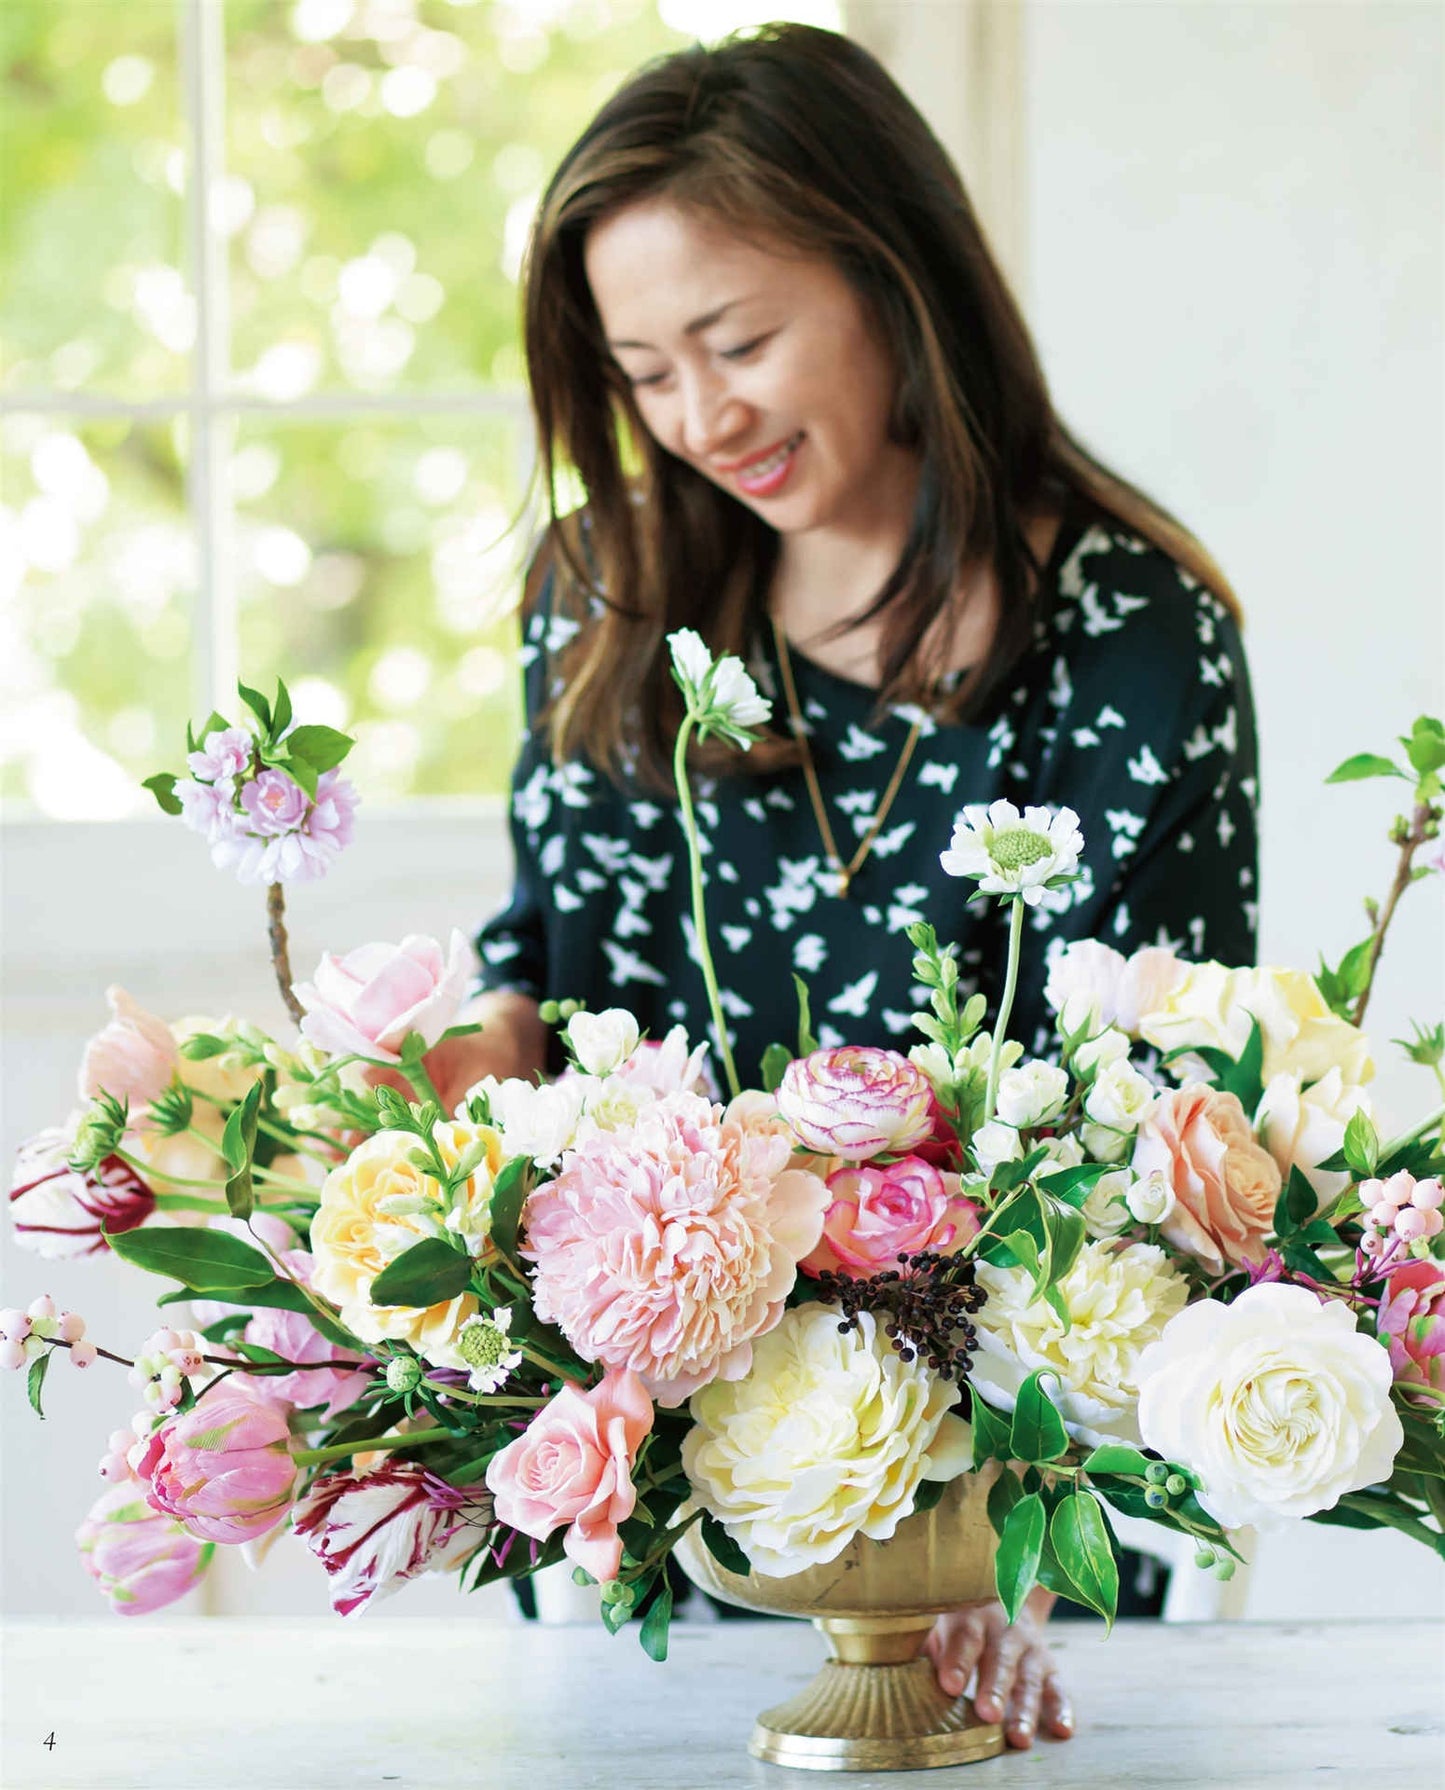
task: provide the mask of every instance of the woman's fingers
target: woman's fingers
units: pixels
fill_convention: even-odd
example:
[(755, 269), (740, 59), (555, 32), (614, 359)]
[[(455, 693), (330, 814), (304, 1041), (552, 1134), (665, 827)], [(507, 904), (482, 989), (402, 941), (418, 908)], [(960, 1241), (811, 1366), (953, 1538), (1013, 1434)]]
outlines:
[(1045, 1650), (1036, 1646), (1025, 1651), (1019, 1663), (1005, 1718), (1005, 1736), (1009, 1745), (1016, 1748), (1027, 1748), (1031, 1746), (1039, 1721), (1042, 1691), (1048, 1660)]
[(978, 1661), (984, 1642), (984, 1624), (980, 1615), (967, 1611), (957, 1611), (941, 1617), (930, 1634), (926, 1649), (934, 1661), (938, 1685), (945, 1694), (956, 1697), (963, 1693)]
[(1071, 1705), (1067, 1692), (1057, 1672), (1050, 1670), (1044, 1677), (1041, 1700), (1041, 1729), (1052, 1738), (1067, 1739), (1074, 1734), (1075, 1723)]
[(979, 1665), (979, 1681), (974, 1703), (978, 1715), (986, 1722), (1002, 1721), (1013, 1686), (1018, 1663), (1027, 1642), (1019, 1629), (1010, 1626), (993, 1630), (987, 1639)]

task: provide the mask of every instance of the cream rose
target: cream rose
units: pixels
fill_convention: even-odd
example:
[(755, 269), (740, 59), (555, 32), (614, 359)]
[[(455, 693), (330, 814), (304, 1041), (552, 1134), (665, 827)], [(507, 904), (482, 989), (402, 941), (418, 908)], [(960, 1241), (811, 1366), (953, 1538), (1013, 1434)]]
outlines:
[(1228, 1263), (1262, 1261), (1282, 1180), (1274, 1159), (1257, 1143), (1237, 1097), (1196, 1082), (1159, 1097), (1139, 1129), (1132, 1159), (1133, 1172), (1142, 1179), (1160, 1171), (1174, 1193), (1176, 1203), (1162, 1227), (1162, 1236), (1176, 1248), (1198, 1257), (1214, 1273)]
[(1116, 1025), (1128, 1033), (1137, 1033), (1141, 1016), (1162, 1005), (1188, 968), (1164, 947), (1145, 947), (1127, 959), (1116, 950), (1094, 939), (1074, 942), (1056, 957), (1049, 973), (1044, 995), (1056, 1013), (1060, 1014), (1065, 1029), (1077, 1030), (1085, 1014), (1092, 1013), (1100, 1025)]
[(433, 1365), (467, 1367), (453, 1343), (463, 1323), (478, 1311), (477, 1300), (468, 1292), (427, 1308), (372, 1305), (371, 1284), (389, 1263), (420, 1240), (454, 1230), (463, 1236), (472, 1255), (480, 1253), (489, 1230), (492, 1183), (506, 1158), (500, 1134), (490, 1128), (453, 1123), (438, 1125), (434, 1135), (442, 1159), (451, 1169), (478, 1140), (486, 1143), (486, 1152), (449, 1211), (441, 1203), (441, 1186), (409, 1160), (419, 1141), (410, 1133), (384, 1130), (368, 1139), (326, 1177), (311, 1231), (314, 1289), (341, 1308), (341, 1322), (363, 1341), (405, 1340)]
[(640, 1030), (636, 1017), (624, 1009), (611, 1008), (595, 1014), (584, 1011), (572, 1016), (566, 1028), (566, 1038), (579, 1067), (589, 1075), (604, 1076), (613, 1073), (633, 1054), (639, 1042)]
[(1392, 1366), (1386, 1349), (1356, 1329), (1354, 1316), (1342, 1301), (1321, 1301), (1306, 1288), (1264, 1282), (1246, 1291), (1231, 1304), (1202, 1300), (1180, 1313), (1139, 1361), (1139, 1429), (1145, 1445), (1202, 1476), (1201, 1504), (1225, 1527), (1272, 1527), (1333, 1507), (1344, 1494), (1388, 1479), (1404, 1433), (1390, 1401)]
[(1109, 1439), (1136, 1443), (1137, 1366), (1142, 1349), (1157, 1339), (1188, 1298), (1188, 1283), (1158, 1246), (1139, 1243), (1119, 1247), (1098, 1240), (1084, 1243), (1071, 1269), (1056, 1286), (1072, 1321), (1067, 1332), (1052, 1304), (1034, 1296), (1032, 1276), (1023, 1268), (978, 1263), (977, 1280), (989, 1296), (975, 1320), (980, 1344), (969, 1379), (989, 1404), (1011, 1411), (1024, 1380), (1035, 1369), (1047, 1369), (1057, 1383), (1048, 1387), (1072, 1435), (1095, 1445)]
[(996, 1116), (1005, 1123), (1023, 1129), (1040, 1125), (1055, 1117), (1062, 1111), (1068, 1097), (1069, 1081), (1064, 1069), (1041, 1060), (1030, 1060), (1002, 1072), (997, 1091)]
[(1325, 1172), (1317, 1166), (1340, 1149), (1349, 1120), (1360, 1110), (1373, 1119), (1373, 1106), (1361, 1086), (1343, 1081), (1339, 1068), (1332, 1068), (1326, 1076), (1304, 1089), (1297, 1074), (1277, 1074), (1266, 1087), (1255, 1120), (1256, 1130), (1285, 1178), (1297, 1166), (1314, 1189), (1322, 1205), (1332, 1202), (1350, 1182), (1349, 1172)]
[(857, 1329), (840, 1332), (837, 1307), (809, 1304), (789, 1310), (775, 1329), (754, 1344), (751, 1370), (737, 1382), (717, 1380), (693, 1395), (689, 1408), (695, 1424), (683, 1441), (683, 1463), (697, 1502), (727, 1528), (759, 1573), (779, 1577), (834, 1559), (857, 1534), (885, 1540), (911, 1511), (921, 1479), (953, 1476), (968, 1465), (960, 1419), (949, 1415), (960, 1391), (918, 1363), (904, 1363), (869, 1312), (860, 1315)]
[(1334, 1067), (1346, 1082), (1363, 1083), (1374, 1075), (1368, 1037), (1332, 1013), (1312, 978), (1303, 972), (1270, 967), (1233, 969), (1213, 961), (1193, 965), (1160, 1006), (1140, 1019), (1139, 1034), (1162, 1051), (1204, 1046), (1221, 1049), (1238, 1059), (1248, 1040), (1253, 1019), (1259, 1022), (1263, 1046), (1263, 1079), (1267, 1082), (1282, 1073), (1293, 1073), (1306, 1083), (1322, 1079)]

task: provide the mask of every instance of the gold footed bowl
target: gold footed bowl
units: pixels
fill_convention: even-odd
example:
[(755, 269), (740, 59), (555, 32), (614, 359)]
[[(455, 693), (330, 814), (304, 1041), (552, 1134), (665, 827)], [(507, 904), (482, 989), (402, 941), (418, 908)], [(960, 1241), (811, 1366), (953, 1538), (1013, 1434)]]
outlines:
[(718, 1599), (760, 1613), (810, 1618), (826, 1637), (834, 1655), (801, 1693), (758, 1716), (748, 1751), (763, 1761), (795, 1768), (842, 1771), (899, 1770), (954, 1765), (996, 1756), (1006, 1747), (1002, 1724), (980, 1722), (968, 1697), (942, 1693), (923, 1647), (937, 1615), (964, 1604), (993, 1599), (996, 1538), (986, 1515), (986, 1493), (996, 1468), (955, 1478), (932, 1510), (907, 1517), (887, 1542), (856, 1537), (835, 1560), (786, 1577), (733, 1574), (714, 1560), (695, 1525), (681, 1538), (676, 1555), (692, 1583)]

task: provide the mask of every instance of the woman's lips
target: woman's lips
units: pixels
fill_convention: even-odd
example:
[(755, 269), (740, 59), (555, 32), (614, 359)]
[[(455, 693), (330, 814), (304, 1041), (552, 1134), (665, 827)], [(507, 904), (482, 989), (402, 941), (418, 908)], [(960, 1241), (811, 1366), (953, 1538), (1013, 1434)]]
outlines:
[(790, 475), (803, 435), (800, 431), (764, 457), (752, 460), (729, 470), (740, 490), (751, 497), (768, 497), (779, 491)]

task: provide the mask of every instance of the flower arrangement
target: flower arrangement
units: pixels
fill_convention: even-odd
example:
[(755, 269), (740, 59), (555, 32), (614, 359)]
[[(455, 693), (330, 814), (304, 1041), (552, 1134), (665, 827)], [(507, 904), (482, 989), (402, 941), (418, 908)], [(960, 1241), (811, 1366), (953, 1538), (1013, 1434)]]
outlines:
[[(335, 774), (348, 742), (243, 689), (253, 725), (212, 717), (190, 745), (190, 779), (151, 783), (242, 880), (267, 881), (273, 962), (300, 1035), (281, 1041), (244, 1022), (171, 1027), (113, 989), (111, 1019), (85, 1050), (80, 1111), (23, 1148), (10, 1200), (16, 1243), (42, 1256), (108, 1254), (171, 1282), (190, 1327), (158, 1329), (128, 1363), (141, 1408), (99, 1463), (106, 1487), (78, 1534), (84, 1564), (119, 1613), (161, 1608), (198, 1581), (215, 1550), (291, 1529), (315, 1555), (348, 1616), (424, 1573), (451, 1572), (465, 1590), (570, 1560), (614, 1632), (639, 1613), (642, 1646), (664, 1658), (671, 1609), (663, 1565), (688, 1528), (731, 1570), (783, 1576), (834, 1558), (858, 1536), (884, 1540), (959, 1474), (1000, 1462), (989, 1496), (1000, 1596), (1011, 1617), (1039, 1581), (1112, 1618), (1119, 1575), (1110, 1511), (1149, 1519), (1192, 1537), (1199, 1566), (1229, 1576), (1238, 1526), (1302, 1519), (1396, 1529), (1445, 1554), (1445, 1242), (1442, 1238), (1442, 1107), (1392, 1142), (1377, 1132), (1363, 1017), (1389, 922), (1405, 886), (1438, 869), (1445, 730), (1425, 717), (1403, 742), (1405, 761), (1356, 757), (1334, 776), (1406, 778), (1413, 807), (1393, 828), (1399, 869), (1364, 941), (1315, 976), (1074, 944), (1050, 968), (1056, 1049), (1033, 1059), (1008, 1034), (1026, 908), (1056, 900), (1078, 863), (1078, 817), (1001, 803), (961, 813), (942, 864), (1009, 909), (1008, 961), (999, 1012), (960, 987), (957, 953), (924, 922), (909, 929), (921, 1041), (910, 1051), (816, 1046), (802, 983), (797, 1046), (773, 1045), (754, 1088), (738, 1082), (712, 972), (686, 746), (712, 732), (745, 749), (768, 710), (742, 667), (684, 632), (670, 641), (687, 712), (675, 753), (699, 948), (725, 1087), (681, 1029), (647, 1040), (631, 1014), (550, 1003), (570, 1065), (553, 1083), (483, 1080), (445, 1112), (426, 1073), (425, 1051), (459, 1027), (469, 968), (462, 940), (361, 946), (291, 981), (280, 884), (321, 872), (346, 840), (354, 798)], [(0, 1316), (0, 1364), (24, 1369), (37, 1411), (51, 1361), (122, 1361), (45, 1296)], [(1445, 1089), (1445, 1026), (1406, 1046)]]

